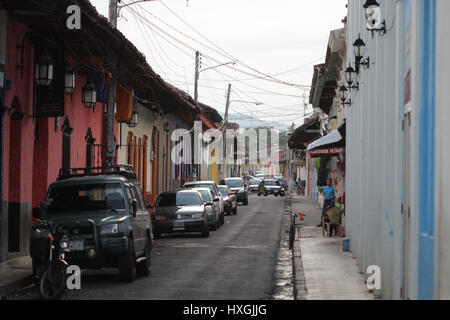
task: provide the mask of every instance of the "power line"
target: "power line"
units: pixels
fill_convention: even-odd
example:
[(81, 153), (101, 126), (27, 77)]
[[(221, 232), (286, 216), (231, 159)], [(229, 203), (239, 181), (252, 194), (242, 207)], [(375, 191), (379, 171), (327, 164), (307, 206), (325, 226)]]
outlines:
[[(197, 51), (196, 49), (177, 38), (176, 38), (155, 24), (151, 22), (146, 18), (132, 8), (127, 8), (128, 10), (138, 15), (149, 24), (181, 44), (193, 51)], [(289, 83), (272, 77), (256, 70), (257, 69), (250, 68), (251, 70), (264, 75), (259, 77), (261, 80), (265, 80), (285, 85), (292, 87), (300, 88), (311, 87), (307, 85), (302, 85)], [(151, 13), (144, 9), (148, 13), (174, 30), (188, 38), (216, 52), (218, 51), (210, 48), (210, 47), (203, 44), (197, 40), (189, 36), (163, 21)], [(231, 66), (227, 65), (223, 67), (225, 67), (244, 74), (258, 78), (258, 77), (251, 73)], [(223, 62), (203, 53), (202, 55), (217, 63), (222, 64)], [(239, 61), (235, 57), (234, 60)], [(243, 65), (249, 68), (244, 63)]]
[(224, 53), (227, 57), (239, 62), (242, 65), (246, 67), (251, 70), (260, 74), (265, 78), (269, 78), (274, 80), (279, 83), (294, 87), (302, 87), (304, 86), (300, 85), (289, 83), (273, 77), (257, 70), (244, 63), (227, 52), (208, 39), (199, 32), (188, 23), (184, 20), (171, 9), (161, 0), (160, 1), (163, 5), (165, 7), (179, 19), (191, 29), (199, 35), (204, 39), (213, 45)]

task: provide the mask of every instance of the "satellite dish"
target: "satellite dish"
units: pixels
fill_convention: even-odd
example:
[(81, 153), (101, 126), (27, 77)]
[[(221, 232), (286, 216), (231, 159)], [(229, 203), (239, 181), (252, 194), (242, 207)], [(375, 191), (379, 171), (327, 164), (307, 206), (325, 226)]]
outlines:
[(382, 24), (381, 17), (381, 12), (380, 7), (375, 6), (371, 6), (366, 9), (366, 15), (367, 29), (369, 30), (380, 29)]

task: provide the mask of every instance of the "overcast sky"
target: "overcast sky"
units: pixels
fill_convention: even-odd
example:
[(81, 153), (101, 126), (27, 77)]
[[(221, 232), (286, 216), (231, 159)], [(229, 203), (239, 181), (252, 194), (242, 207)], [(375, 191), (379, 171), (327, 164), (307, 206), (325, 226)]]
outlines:
[[(311, 86), (314, 65), (324, 61), (330, 30), (343, 28), (342, 19), (347, 15), (346, 0), (158, 0), (135, 4), (121, 10), (118, 27), (125, 35), (145, 55), (150, 66), (167, 81), (194, 96), (195, 49), (202, 53), (202, 69), (233, 61), (230, 56), (238, 60), (237, 64), (224, 66), (201, 72), (199, 84), (199, 101), (214, 107), (223, 115), (225, 109), (227, 84), (232, 83), (230, 114), (230, 121), (247, 119), (247, 124), (252, 117), (273, 123), (278, 122), (287, 126), (294, 121), (297, 126), (303, 123), (304, 105), (303, 94), (308, 99), (309, 91), (272, 81), (257, 79), (268, 75), (290, 84)], [(109, 0), (90, 0), (99, 12), (107, 17)], [(260, 105), (238, 101), (244, 101), (264, 103)], [(131, 0), (123, 0), (122, 4), (131, 2)]]

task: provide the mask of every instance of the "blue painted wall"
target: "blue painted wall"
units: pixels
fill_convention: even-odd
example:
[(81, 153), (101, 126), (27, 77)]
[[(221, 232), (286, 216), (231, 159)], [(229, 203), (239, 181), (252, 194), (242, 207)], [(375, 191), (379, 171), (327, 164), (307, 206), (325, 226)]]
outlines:
[(434, 295), (434, 257), (435, 235), (435, 204), (434, 200), (435, 188), (435, 120), (436, 100), (435, 92), (436, 76), (436, 0), (422, 0), (420, 5), (421, 25), (421, 60), (420, 81), (421, 91), (419, 137), (419, 186), (420, 190), (419, 207), (419, 238), (418, 295), (419, 299), (433, 299)]

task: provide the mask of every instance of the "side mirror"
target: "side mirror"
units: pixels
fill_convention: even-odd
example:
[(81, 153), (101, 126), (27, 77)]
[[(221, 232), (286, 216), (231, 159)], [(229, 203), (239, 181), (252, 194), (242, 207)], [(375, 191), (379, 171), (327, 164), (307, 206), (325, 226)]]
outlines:
[(210, 206), (214, 205), (213, 204), (213, 202), (209, 201), (205, 202), (205, 205)]
[(132, 209), (132, 213), (134, 217), (136, 216), (137, 212), (137, 200), (135, 199), (133, 199), (131, 203)]
[(220, 200), (219, 196), (218, 198), (217, 196), (214, 200), (214, 202), (219, 202)]

